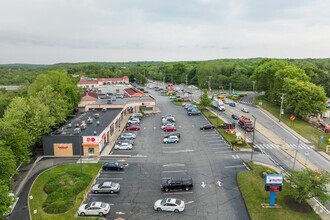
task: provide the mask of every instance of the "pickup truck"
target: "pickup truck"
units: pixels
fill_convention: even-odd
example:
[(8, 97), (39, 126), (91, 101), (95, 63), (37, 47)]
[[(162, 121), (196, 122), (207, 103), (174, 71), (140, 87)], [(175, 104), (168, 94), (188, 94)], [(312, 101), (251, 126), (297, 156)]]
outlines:
[(188, 115), (201, 115), (201, 111), (197, 110), (198, 109), (194, 109), (192, 110), (187, 112)]
[(186, 191), (190, 190), (193, 186), (193, 182), (191, 177), (185, 177), (171, 178), (172, 177), (163, 179), (160, 186), (163, 191), (167, 192), (170, 190), (186, 190)]

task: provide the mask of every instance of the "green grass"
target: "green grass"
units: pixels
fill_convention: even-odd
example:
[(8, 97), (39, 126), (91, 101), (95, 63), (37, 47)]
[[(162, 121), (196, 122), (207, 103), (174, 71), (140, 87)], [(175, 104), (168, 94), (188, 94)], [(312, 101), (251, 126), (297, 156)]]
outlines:
[[(55, 193), (55, 197), (60, 196), (61, 198), (60, 191), (66, 192), (66, 184), (55, 184), (62, 180), (69, 183), (70, 181), (74, 179), (78, 182), (81, 177), (74, 177), (73, 173), (80, 173), (80, 164), (65, 164), (57, 166), (46, 171), (39, 176), (36, 180), (33, 185), (29, 196), (33, 195), (33, 200), (29, 199), (30, 208), (30, 212), (33, 219), (48, 220), (55, 219), (64, 220), (69, 219), (73, 219), (84, 197), (100, 169), (103, 164), (97, 163), (92, 164), (86, 163), (88, 164), (83, 164), (83, 172), (85, 176), (83, 174), (83, 179), (88, 176), (90, 177), (87, 183), (87, 187), (79, 188), (83, 190), (80, 192), (76, 191), (76, 195), (65, 197), (65, 199), (60, 202), (65, 205), (72, 204), (66, 212), (58, 214), (50, 214), (45, 212), (43, 207), (44, 207), (49, 196), (44, 190)], [(56, 187), (62, 187), (61, 191), (56, 190)], [(37, 214), (33, 214), (34, 210), (37, 210)], [(58, 176), (60, 179), (53, 179)], [(91, 219), (89, 218), (82, 218), (85, 219)]]
[[(316, 146), (317, 146), (324, 151), (326, 151), (326, 146), (328, 145), (327, 141), (330, 137), (330, 134), (323, 134), (325, 133), (319, 131), (315, 128), (310, 125), (306, 122), (296, 117), (292, 125), (291, 119), (289, 118), (293, 115), (292, 114), (285, 112), (281, 117), (281, 121), (311, 142)], [(257, 104), (261, 101), (262, 101), (262, 105), (261, 107), (265, 109), (277, 118), (279, 119), (280, 106), (278, 106), (266, 100), (265, 100), (263, 96), (259, 96), (253, 101)], [(324, 141), (322, 142), (319, 141), (318, 136), (324, 136)]]
[(252, 219), (257, 220), (263, 220), (265, 219), (270, 220), (275, 219), (273, 220), (284, 219), (293, 220), (297, 219), (301, 220), (320, 219), (320, 218), (313, 210), (311, 213), (305, 214), (296, 212), (288, 208), (284, 203), (284, 197), (289, 196), (288, 187), (288, 183), (284, 182), (283, 188), (283, 192), (276, 192), (276, 199), (275, 203), (281, 205), (283, 208), (262, 208), (261, 203), (269, 203), (270, 192), (264, 192), (264, 180), (259, 175), (261, 171), (272, 170), (267, 167), (262, 166), (253, 164), (254, 163), (249, 162), (249, 165), (254, 169), (251, 171), (245, 171), (238, 173), (237, 179), (241, 192), (243, 196), (250, 215)]
[[(210, 118), (208, 117), (212, 115), (217, 116), (212, 113), (213, 112), (207, 111), (203, 111), (203, 114), (210, 120), (213, 125), (217, 127), (219, 125), (221, 125), (225, 122), (219, 118)], [(236, 140), (236, 135), (234, 134), (228, 134), (225, 129), (221, 129), (217, 128), (218, 130), (230, 144), (232, 140), (233, 141)], [(235, 147), (236, 150), (239, 150), (241, 148), (251, 149), (251, 147), (248, 143), (246, 146)]]

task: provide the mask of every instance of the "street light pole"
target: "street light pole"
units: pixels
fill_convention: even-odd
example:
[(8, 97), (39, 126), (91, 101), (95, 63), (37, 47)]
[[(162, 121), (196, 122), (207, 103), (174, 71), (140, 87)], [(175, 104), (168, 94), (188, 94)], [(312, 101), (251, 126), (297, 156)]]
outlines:
[(209, 81), (208, 85), (209, 89), (209, 93), (211, 90), (211, 80), (212, 76), (209, 76)]
[(253, 119), (254, 117), (254, 122), (253, 137), (252, 147), (251, 156), (251, 161), (253, 161), (253, 154), (254, 148), (255, 134), (256, 124), (256, 120), (257, 118), (256, 117), (252, 115)]
[(281, 117), (283, 105), (283, 102), (285, 93), (281, 93), (282, 97), (281, 95), (281, 105), (280, 110), (279, 123), (281, 121)]
[(82, 146), (79, 147), (80, 151), (80, 159), (81, 173), (81, 179), (82, 177), (82, 155), (81, 148)]

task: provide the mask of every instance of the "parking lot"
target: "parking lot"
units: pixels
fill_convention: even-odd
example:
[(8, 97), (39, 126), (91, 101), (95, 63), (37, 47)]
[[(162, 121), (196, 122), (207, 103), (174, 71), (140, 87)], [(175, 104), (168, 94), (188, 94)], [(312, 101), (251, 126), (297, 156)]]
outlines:
[[(112, 150), (112, 157), (102, 157), (99, 162), (117, 161), (128, 164), (123, 171), (101, 171), (96, 183), (107, 181), (119, 183), (121, 187), (120, 192), (116, 194), (95, 194), (89, 193), (86, 202), (97, 201), (108, 202), (112, 209), (105, 219), (113, 219), (120, 217), (127, 219), (249, 219), (246, 208), (237, 186), (236, 177), (237, 173), (246, 169), (240, 154), (232, 151), (216, 130), (201, 131), (199, 127), (209, 123), (204, 116), (188, 116), (185, 109), (170, 102), (168, 97), (160, 96), (158, 92), (149, 91), (157, 100), (157, 105), (161, 111), (161, 113), (144, 117), (141, 123), (141, 129), (137, 133), (133, 150)], [(194, 185), (190, 191), (181, 191), (181, 190), (165, 192), (160, 189), (161, 179), (169, 177), (182, 177), (191, 175)], [(181, 136), (180, 143), (163, 144), (163, 137), (169, 133), (161, 130), (161, 116), (167, 114), (173, 114), (176, 120), (176, 127)], [(185, 209), (182, 213), (162, 212), (154, 211), (153, 206), (155, 201), (164, 198), (175, 198), (185, 201), (186, 205)], [(125, 158), (121, 155), (130, 155)]]

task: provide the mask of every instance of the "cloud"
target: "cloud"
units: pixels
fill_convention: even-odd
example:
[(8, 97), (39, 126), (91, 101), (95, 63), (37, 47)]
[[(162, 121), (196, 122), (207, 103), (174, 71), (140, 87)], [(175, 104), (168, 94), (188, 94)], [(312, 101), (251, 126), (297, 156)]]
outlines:
[(19, 0), (1, 0), (0, 5), (0, 63), (22, 62), (27, 63), (45, 63), (89, 61), (116, 61), (161, 60), (167, 61), (182, 60), (201, 60), (231, 57), (236, 58), (268, 56), (273, 57), (326, 57), (330, 48), (330, 42), (326, 36), (330, 36), (330, 17), (327, 12), (330, 2), (321, 0), (312, 1), (279, 0), (275, 1), (253, 0), (233, 0), (229, 1), (209, 0), (169, 0), (165, 1), (145, 0), (122, 1), (116, 0), (31, 0), (27, 1)]

